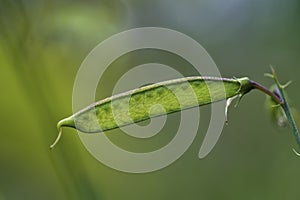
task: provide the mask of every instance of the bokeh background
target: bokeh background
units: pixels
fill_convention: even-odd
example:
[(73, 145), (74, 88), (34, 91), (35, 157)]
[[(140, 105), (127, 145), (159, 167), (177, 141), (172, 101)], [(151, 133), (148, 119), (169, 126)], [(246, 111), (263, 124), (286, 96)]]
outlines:
[[(200, 128), (194, 143), (180, 159), (167, 168), (149, 174), (127, 174), (110, 169), (93, 158), (82, 145), (76, 131), (66, 128), (59, 144), (50, 152), (49, 147), (57, 135), (56, 122), (72, 113), (72, 90), (75, 77), (82, 61), (97, 44), (112, 35), (131, 28), (146, 26), (156, 26), (174, 29), (190, 36), (204, 46), (216, 63), (224, 77), (233, 77), (248, 76), (268, 86), (272, 84), (272, 80), (264, 77), (263, 73), (268, 72), (270, 64), (274, 65), (282, 82), (293, 80), (293, 84), (288, 89), (289, 96), (294, 107), (300, 109), (299, 79), (300, 27), (300, 0), (252, 0), (191, 0), (187, 1), (161, 0), (144, 1), (138, 0), (89, 0), (85, 1), (73, 0), (13, 0), (0, 0), (0, 111), (1, 133), (0, 146), (0, 199), (125, 199), (245, 199), (299, 199), (300, 159), (293, 154), (292, 148), (297, 146), (289, 129), (278, 129), (272, 125), (264, 108), (265, 96), (258, 92), (253, 92), (245, 97), (236, 109), (230, 108), (229, 125), (225, 127), (220, 139), (211, 153), (203, 160), (198, 159), (197, 155), (202, 142), (209, 117), (209, 106), (202, 108)], [(127, 55), (115, 61), (100, 82), (98, 98), (109, 96), (116, 81), (121, 75), (137, 64), (155, 62), (167, 64), (187, 75), (193, 75), (194, 72), (187, 63), (175, 56), (164, 52), (147, 50)], [(163, 145), (173, 137), (170, 130), (175, 127), (180, 115), (171, 114), (165, 129), (154, 140), (144, 141), (134, 140), (117, 130), (106, 133), (113, 141), (126, 149), (137, 151), (147, 151)]]

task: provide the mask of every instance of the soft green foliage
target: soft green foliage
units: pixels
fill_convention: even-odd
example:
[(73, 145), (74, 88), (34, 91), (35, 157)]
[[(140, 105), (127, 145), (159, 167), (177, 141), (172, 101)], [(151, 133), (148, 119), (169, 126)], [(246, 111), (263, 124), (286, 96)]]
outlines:
[(250, 83), (248, 78), (235, 79), (231, 79), (208, 77), (190, 77), (186, 78), (182, 78), (149, 85), (114, 96), (107, 98), (89, 106), (70, 117), (59, 122), (57, 127), (67, 126), (75, 128), (83, 132), (92, 133), (113, 129), (122, 126), (145, 120), (149, 118), (179, 111), (185, 109), (203, 105), (230, 98), (236, 96), (241, 96), (248, 92), (253, 88)]
[[(265, 105), (271, 119), (273, 123), (277, 125), (278, 126), (283, 127), (287, 126), (287, 121), (286, 116), (283, 109), (272, 97), (268, 96), (267, 95)], [(274, 93), (278, 94), (278, 92), (279, 92), (277, 87), (276, 84), (271, 87), (270, 86), (270, 91), (272, 91)]]

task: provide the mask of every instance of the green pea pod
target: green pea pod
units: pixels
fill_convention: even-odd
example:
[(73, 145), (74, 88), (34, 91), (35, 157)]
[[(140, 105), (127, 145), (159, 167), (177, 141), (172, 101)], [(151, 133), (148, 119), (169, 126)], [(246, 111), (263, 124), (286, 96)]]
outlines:
[(61, 127), (72, 127), (86, 133), (94, 133), (113, 129), (134, 123), (149, 119), (150, 117), (154, 117), (179, 111), (181, 110), (204, 105), (230, 98), (240, 96), (240, 97), (249, 92), (254, 87), (248, 78), (235, 78), (231, 79), (227, 78), (205, 77), (187, 77), (185, 78), (175, 79), (145, 86), (126, 92), (101, 100), (66, 118), (58, 122), (57, 126), (60, 132), (60, 133), (57, 139), (51, 147), (51, 148), (56, 144), (60, 137), (61, 133)]
[[(74, 114), (73, 115), (58, 122), (57, 127), (59, 131), (58, 137), (50, 148), (53, 148), (60, 138), (62, 133), (62, 127), (72, 127), (86, 133), (92, 133), (104, 131), (112, 129), (149, 119), (149, 118), (171, 113), (194, 107), (208, 104), (226, 99), (227, 101), (225, 109), (226, 118), (228, 108), (234, 98), (241, 97), (253, 89), (257, 89), (270, 97), (267, 100), (268, 108), (274, 121), (279, 122), (279, 126), (288, 123), (292, 129), (292, 131), (300, 150), (300, 134), (296, 122), (298, 116), (294, 110), (288, 105), (285, 89), (290, 82), (284, 85), (281, 85), (273, 68), (271, 66), (272, 74), (265, 74), (270, 77), (275, 81), (276, 86), (270, 90), (258, 83), (246, 77), (237, 79), (237, 78), (230, 79), (226, 78), (206, 77), (190, 77), (166, 81), (145, 86), (104, 99), (93, 104)], [(300, 156), (300, 154), (294, 150), (296, 154)]]

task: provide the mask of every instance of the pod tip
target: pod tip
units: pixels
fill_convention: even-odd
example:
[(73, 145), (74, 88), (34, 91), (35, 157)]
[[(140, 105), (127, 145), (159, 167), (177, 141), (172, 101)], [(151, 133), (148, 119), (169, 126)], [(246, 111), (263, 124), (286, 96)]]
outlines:
[(60, 120), (57, 124), (57, 129), (59, 133), (56, 139), (52, 145), (50, 146), (50, 150), (51, 149), (57, 144), (61, 137), (62, 133), (62, 127), (66, 126), (67, 127), (75, 127), (75, 123), (73, 117), (74, 116), (70, 116), (70, 117)]
[(52, 145), (50, 145), (50, 149), (54, 149), (52, 148), (57, 144), (61, 137), (62, 133), (62, 128), (59, 128), (59, 133), (56, 139)]

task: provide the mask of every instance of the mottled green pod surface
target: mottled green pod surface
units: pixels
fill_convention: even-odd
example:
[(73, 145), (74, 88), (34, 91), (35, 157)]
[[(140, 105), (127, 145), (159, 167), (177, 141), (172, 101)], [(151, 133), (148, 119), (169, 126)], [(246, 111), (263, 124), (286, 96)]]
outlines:
[[(242, 78), (232, 78), (234, 79), (211, 77), (190, 77), (166, 81), (145, 86), (126, 92), (113, 96), (97, 102), (91, 105), (69, 117), (60, 121), (57, 125), (59, 132), (57, 139), (49, 148), (53, 148), (59, 140), (62, 134), (61, 127), (72, 127), (86, 133), (92, 133), (104, 131), (142, 121), (153, 117), (171, 113), (190, 108), (204, 105), (226, 99), (225, 113), (227, 118), (228, 108), (234, 98), (241, 97), (253, 89), (257, 89), (267, 95), (267, 99), (266, 104), (272, 119), (279, 125), (283, 126), (289, 123), (300, 150), (300, 134), (295, 120), (297, 117), (294, 110), (288, 105), (285, 89), (289, 84), (281, 85), (277, 78), (275, 71), (271, 66), (272, 74), (265, 74), (274, 80), (276, 85), (269, 89), (258, 83), (246, 77)], [(294, 150), (299, 157), (300, 154)]]
[(209, 77), (187, 77), (153, 84), (149, 85), (113, 96), (102, 100), (95, 103), (67, 118), (62, 120), (58, 124), (58, 129), (64, 126), (68, 127), (72, 127), (86, 133), (92, 133), (104, 131), (112, 129), (148, 119), (153, 117), (178, 111), (194, 107), (208, 104), (233, 97), (239, 95), (243, 95), (250, 91), (253, 87), (248, 78), (233, 79)]

